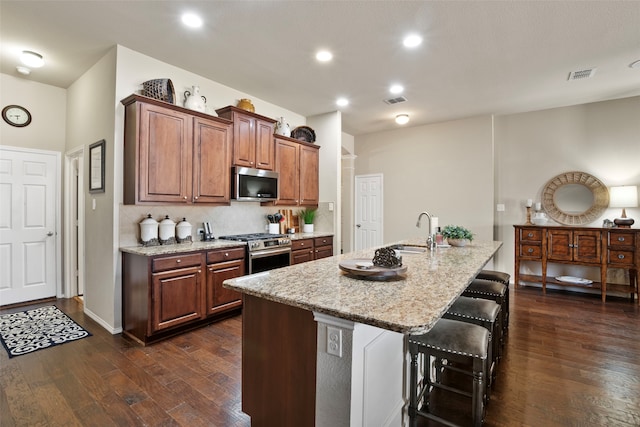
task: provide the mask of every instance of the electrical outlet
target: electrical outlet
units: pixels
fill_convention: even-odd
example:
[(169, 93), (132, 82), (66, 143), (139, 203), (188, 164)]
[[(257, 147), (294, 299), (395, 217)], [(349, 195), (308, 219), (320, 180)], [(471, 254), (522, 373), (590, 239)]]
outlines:
[(335, 327), (327, 326), (327, 353), (340, 357), (342, 357), (342, 330)]
[(504, 212), (505, 210), (505, 205), (503, 204), (497, 204), (497, 206), (496, 207), (498, 212)]

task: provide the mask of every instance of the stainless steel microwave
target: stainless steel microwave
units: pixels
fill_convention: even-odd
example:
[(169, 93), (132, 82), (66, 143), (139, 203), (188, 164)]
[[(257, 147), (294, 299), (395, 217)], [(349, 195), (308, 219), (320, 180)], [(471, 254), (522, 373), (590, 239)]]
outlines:
[(278, 173), (266, 170), (243, 167), (232, 167), (232, 198), (238, 201), (272, 201), (277, 199), (278, 195)]

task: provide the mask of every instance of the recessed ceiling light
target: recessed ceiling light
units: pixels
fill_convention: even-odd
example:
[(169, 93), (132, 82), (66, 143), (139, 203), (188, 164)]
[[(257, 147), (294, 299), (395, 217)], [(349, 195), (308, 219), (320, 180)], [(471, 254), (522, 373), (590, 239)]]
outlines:
[(628, 66), (631, 68), (636, 68), (636, 69), (640, 68), (640, 60), (637, 60), (633, 62)]
[(343, 107), (348, 105), (349, 103), (349, 101), (345, 98), (338, 98), (336, 102), (337, 105)]
[(403, 92), (404, 91), (404, 87), (403, 86), (398, 84), (395, 84), (391, 86), (389, 90), (391, 94), (399, 94)]
[(26, 50), (21, 53), (20, 60), (26, 65), (33, 68), (38, 68), (44, 66), (44, 60), (41, 54), (31, 51), (26, 51)]
[(184, 13), (181, 18), (183, 23), (187, 26), (191, 28), (198, 28), (202, 26), (203, 22), (201, 18), (197, 15), (193, 13)]
[(30, 75), (31, 71), (29, 68), (22, 66), (17, 66), (16, 69), (18, 72), (19, 73), (25, 75)]
[(419, 46), (422, 42), (422, 38), (421, 36), (416, 34), (412, 34), (404, 38), (403, 43), (405, 47), (409, 48), (413, 48)]
[(409, 115), (407, 114), (400, 114), (396, 116), (395, 121), (398, 124), (403, 125), (408, 123), (409, 121)]
[(316, 59), (321, 62), (326, 62), (331, 61), (333, 57), (332, 53), (326, 50), (320, 50), (322, 51), (318, 51), (316, 55)]

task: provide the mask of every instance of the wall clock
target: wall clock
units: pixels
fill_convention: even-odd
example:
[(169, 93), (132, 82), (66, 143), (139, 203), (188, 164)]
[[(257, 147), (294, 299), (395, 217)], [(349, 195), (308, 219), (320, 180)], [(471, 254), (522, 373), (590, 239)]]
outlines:
[(21, 106), (15, 105), (8, 105), (2, 109), (2, 118), (10, 125), (17, 127), (25, 127), (31, 123), (32, 118), (30, 112), (25, 108)]

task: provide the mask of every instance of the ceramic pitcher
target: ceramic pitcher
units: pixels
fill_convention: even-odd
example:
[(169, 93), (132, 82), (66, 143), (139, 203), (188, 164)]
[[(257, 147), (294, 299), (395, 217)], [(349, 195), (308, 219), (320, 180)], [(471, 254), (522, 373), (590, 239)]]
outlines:
[(184, 107), (196, 111), (205, 112), (206, 106), (206, 98), (200, 94), (199, 86), (193, 86), (191, 91), (185, 91), (184, 93), (185, 99), (184, 103)]
[(276, 122), (275, 129), (275, 133), (278, 135), (289, 137), (291, 136), (291, 130), (289, 124), (285, 122), (285, 121), (284, 117), (280, 117), (280, 121)]

